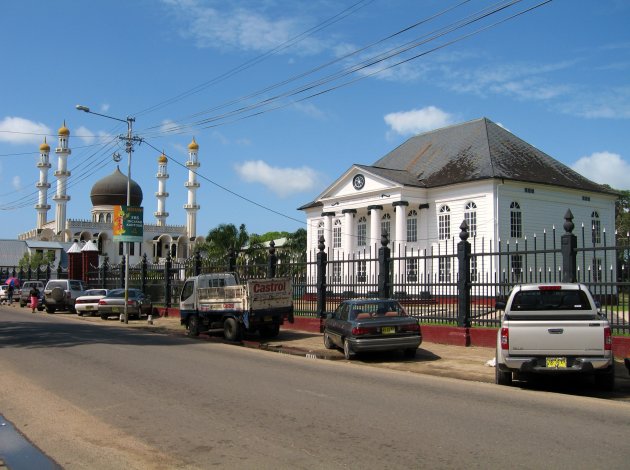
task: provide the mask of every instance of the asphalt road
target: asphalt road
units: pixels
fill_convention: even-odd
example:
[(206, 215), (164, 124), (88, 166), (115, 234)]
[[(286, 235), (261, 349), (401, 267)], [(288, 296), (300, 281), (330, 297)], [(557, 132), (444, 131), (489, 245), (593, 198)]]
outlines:
[(64, 468), (276, 468), (524, 468), (626, 468), (630, 448), (627, 442), (630, 419), (630, 404), (592, 398), (505, 387), (375, 368), (353, 363), (315, 360), (226, 345), (65, 319), (55, 315), (33, 314), (23, 309), (0, 307), (0, 413)]

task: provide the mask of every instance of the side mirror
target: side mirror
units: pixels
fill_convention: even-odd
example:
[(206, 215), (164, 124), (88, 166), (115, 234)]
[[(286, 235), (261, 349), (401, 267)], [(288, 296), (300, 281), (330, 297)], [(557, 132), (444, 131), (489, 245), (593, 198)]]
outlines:
[(333, 318), (334, 314), (332, 313), (326, 313), (325, 317), (326, 319), (330, 319)]
[(506, 302), (501, 301), (497, 301), (495, 304), (495, 310), (505, 310), (506, 306)]

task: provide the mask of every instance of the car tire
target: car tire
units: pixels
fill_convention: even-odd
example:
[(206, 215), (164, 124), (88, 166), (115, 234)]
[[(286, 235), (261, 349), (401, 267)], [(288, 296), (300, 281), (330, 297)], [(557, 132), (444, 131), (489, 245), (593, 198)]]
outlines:
[(352, 350), (349, 343), (348, 339), (344, 339), (344, 346), (343, 348), (344, 356), (346, 360), (350, 360), (354, 357), (355, 353)]
[(191, 315), (188, 319), (188, 327), (187, 336), (191, 337), (195, 337), (199, 336), (200, 332), (199, 317), (198, 315)]
[(600, 390), (610, 392), (614, 390), (615, 380), (615, 376), (614, 365), (602, 373), (599, 373), (594, 376), (595, 384)]
[(39, 307), (38, 305), (37, 309), (40, 313), (41, 312), (44, 310), (44, 307)]
[(47, 305), (46, 310), (46, 312), (49, 314), (51, 314), (55, 312), (55, 308), (53, 307), (48, 307)]
[(102, 313), (101, 312), (100, 317), (103, 320), (108, 320), (109, 317), (108, 314)]
[(324, 347), (327, 349), (334, 349), (335, 347), (334, 343), (332, 341), (328, 333), (324, 332), (323, 341), (324, 339)]
[(226, 340), (235, 342), (240, 341), (241, 335), (240, 328), (238, 323), (235, 318), (229, 317), (224, 322), (224, 336)]
[(510, 386), (512, 385), (512, 371), (504, 371), (500, 370), (498, 362), (495, 361), (495, 383), (499, 385)]
[(26, 304), (25, 302), (21, 302), (21, 300), (19, 304), (21, 308), (23, 308), (27, 305)]
[(405, 349), (403, 352), (404, 357), (408, 359), (413, 359), (416, 357), (417, 349), (415, 348), (407, 348), (409, 349)]

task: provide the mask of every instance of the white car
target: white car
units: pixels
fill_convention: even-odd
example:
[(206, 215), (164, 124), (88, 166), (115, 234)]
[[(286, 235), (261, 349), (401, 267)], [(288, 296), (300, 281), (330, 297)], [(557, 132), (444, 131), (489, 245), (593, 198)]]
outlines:
[(85, 290), (85, 294), (77, 298), (75, 302), (75, 310), (79, 316), (87, 315), (91, 315), (98, 314), (98, 306), (99, 300), (103, 298), (108, 294), (109, 290), (107, 289), (90, 289), (86, 291)]

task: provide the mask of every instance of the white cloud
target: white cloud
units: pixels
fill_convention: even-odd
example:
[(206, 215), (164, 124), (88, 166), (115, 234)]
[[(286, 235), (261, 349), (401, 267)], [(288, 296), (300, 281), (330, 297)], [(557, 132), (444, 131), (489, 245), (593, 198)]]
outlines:
[(44, 124), (31, 121), (23, 118), (6, 116), (0, 123), (0, 141), (15, 144), (37, 144), (43, 142), (44, 136), (52, 134), (51, 129)]
[(627, 176), (630, 172), (630, 164), (622, 158), (620, 154), (605, 151), (593, 153), (589, 156), (582, 157), (571, 166), (573, 169), (591, 180), (601, 184), (607, 184), (616, 189), (630, 189), (630, 182)]
[(73, 133), (75, 137), (82, 140), (85, 144), (90, 145), (96, 142), (106, 144), (111, 142), (115, 137), (103, 131), (98, 131), (96, 132), (89, 129), (84, 126), (79, 126)]
[[(254, 2), (255, 7), (231, 6), (229, 2), (222, 3), (221, 9), (208, 6), (197, 0), (162, 0), (183, 23), (181, 34), (185, 37), (191, 37), (195, 40), (198, 47), (204, 48), (249, 50), (263, 52), (270, 50), (297, 36), (310, 27), (310, 22), (290, 13), (285, 11), (284, 18), (276, 14), (266, 14), (264, 8), (271, 6), (265, 2)], [(323, 42), (312, 37), (302, 38), (299, 44), (299, 52), (303, 54), (312, 54), (321, 51), (324, 46)], [(291, 52), (297, 52), (292, 47)]]
[(454, 116), (434, 106), (429, 106), (421, 109), (414, 109), (410, 111), (397, 112), (387, 114), (384, 118), (385, 122), (390, 126), (391, 132), (401, 135), (412, 135), (432, 130), (450, 125), (454, 122)]
[(171, 120), (163, 120), (161, 124), (160, 131), (160, 132), (164, 133), (168, 133), (176, 131), (177, 129), (178, 124)]
[(304, 114), (312, 118), (318, 119), (322, 119), (325, 117), (325, 113), (311, 102), (301, 101), (303, 102), (297, 102), (293, 104), (293, 108)]
[(22, 185), (20, 176), (18, 175), (17, 175), (12, 178), (12, 185), (14, 189), (18, 191), (22, 189)]
[(261, 160), (249, 161), (234, 166), (240, 177), (246, 182), (262, 184), (280, 197), (286, 197), (296, 193), (313, 191), (319, 184), (320, 176), (314, 169), (305, 166), (298, 168), (287, 168), (273, 167)]
[(102, 113), (106, 113), (108, 110), (109, 112), (110, 104), (105, 103), (101, 105), (101, 111)]

